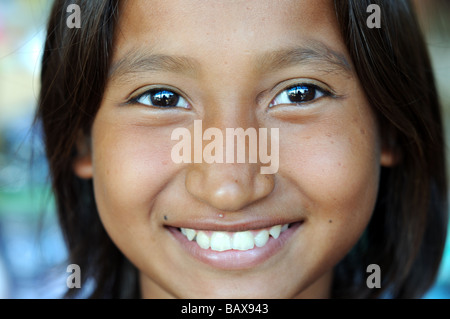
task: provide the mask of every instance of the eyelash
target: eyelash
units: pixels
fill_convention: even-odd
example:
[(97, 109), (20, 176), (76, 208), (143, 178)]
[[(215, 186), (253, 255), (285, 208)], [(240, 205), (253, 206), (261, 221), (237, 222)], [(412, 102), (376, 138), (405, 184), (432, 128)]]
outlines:
[[(306, 83), (299, 83), (291, 86), (278, 93), (278, 95), (270, 102), (269, 109), (278, 105), (297, 105), (313, 103), (316, 100), (322, 97), (333, 97), (334, 95), (333, 93), (314, 84)], [(293, 96), (289, 96), (292, 94), (300, 95), (299, 98), (304, 99), (305, 97), (309, 98), (308, 100), (298, 101), (293, 101)], [(283, 99), (288, 100), (286, 103)], [(308, 97), (308, 94), (313, 95)], [(320, 96), (316, 95), (320, 94)]]
[[(269, 109), (278, 105), (294, 105), (309, 104), (322, 97), (334, 97), (333, 93), (314, 84), (306, 83), (299, 83), (291, 86), (278, 93), (269, 105)], [(166, 88), (152, 88), (126, 102), (132, 104), (140, 104), (158, 108), (182, 108), (189, 109), (190, 107), (189, 103), (181, 95), (170, 89)], [(300, 95), (298, 98), (303, 99), (307, 98), (309, 100), (297, 101), (293, 101), (293, 94)], [(157, 100), (166, 105), (154, 105)], [(150, 103), (145, 103), (144, 99)]]
[[(190, 107), (188, 102), (181, 95), (170, 89), (166, 88), (154, 88), (148, 90), (134, 98), (133, 98), (127, 103), (134, 104), (140, 104), (150, 106), (157, 108), (182, 108), (189, 109)], [(166, 105), (154, 105), (156, 99)], [(148, 101), (148, 104), (140, 100), (144, 99)], [(182, 106), (177, 105), (182, 103)], [(174, 103), (176, 105), (170, 105)]]

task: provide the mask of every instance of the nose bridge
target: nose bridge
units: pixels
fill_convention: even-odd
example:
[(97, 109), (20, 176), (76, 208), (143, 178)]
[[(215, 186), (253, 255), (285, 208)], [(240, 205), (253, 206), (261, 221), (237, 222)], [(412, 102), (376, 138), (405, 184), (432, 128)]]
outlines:
[[(227, 105), (216, 105), (210, 109), (215, 111), (206, 112), (201, 122), (202, 145), (202, 153), (203, 157), (201, 161), (195, 161), (189, 165), (186, 177), (186, 190), (198, 200), (206, 203), (216, 209), (229, 212), (237, 211), (267, 196), (272, 190), (274, 186), (273, 175), (261, 175), (260, 164), (258, 158), (259, 125), (255, 115), (253, 106), (232, 103)], [(215, 160), (207, 160), (211, 153)], [(200, 130), (197, 122), (197, 134)], [(197, 135), (197, 147), (199, 139)]]

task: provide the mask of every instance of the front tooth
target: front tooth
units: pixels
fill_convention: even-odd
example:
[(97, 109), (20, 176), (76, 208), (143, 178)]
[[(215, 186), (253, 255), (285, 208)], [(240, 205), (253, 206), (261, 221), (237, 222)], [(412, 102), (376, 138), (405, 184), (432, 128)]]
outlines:
[[(189, 239), (188, 240), (192, 241), (195, 237), (197, 233), (197, 231), (193, 229), (190, 229), (186, 228), (185, 230), (184, 228), (184, 232), (185, 236)], [(183, 233), (183, 229), (182, 227), (182, 231)]]
[(232, 249), (231, 240), (230, 235), (224, 232), (213, 232), (210, 241), (211, 250), (219, 251), (223, 251)]
[(277, 225), (272, 227), (271, 227), (269, 232), (271, 236), (275, 239), (277, 239), (279, 237), (281, 230), (281, 225)]
[(290, 224), (284, 224), (281, 229), (281, 232), (283, 232), (288, 229), (289, 225)]
[(269, 233), (267, 230), (263, 230), (259, 232), (254, 238), (255, 245), (258, 247), (263, 247), (267, 242), (269, 238)]
[(199, 231), (196, 236), (196, 241), (199, 246), (204, 249), (208, 249), (210, 246), (210, 239), (205, 232), (201, 231)]
[(249, 231), (246, 231), (242, 232), (237, 232), (233, 235), (232, 242), (232, 248), (238, 250), (248, 250), (253, 248), (254, 246), (254, 239), (253, 234)]

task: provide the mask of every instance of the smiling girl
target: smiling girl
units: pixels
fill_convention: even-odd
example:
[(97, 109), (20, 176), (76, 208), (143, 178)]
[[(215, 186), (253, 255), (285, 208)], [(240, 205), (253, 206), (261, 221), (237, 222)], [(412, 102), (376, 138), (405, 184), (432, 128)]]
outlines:
[[(393, 297), (419, 297), (434, 281), (444, 245), (447, 221), (447, 188), (441, 115), (428, 56), (411, 7), (407, 1), (254, 0), (212, 1), (204, 0), (100, 1), (77, 1), (81, 9), (81, 29), (66, 27), (66, 7), (74, 1), (56, 1), (50, 17), (42, 68), (42, 85), (37, 118), (42, 122), (60, 221), (70, 250), (70, 262), (80, 265), (84, 282), (94, 282), (90, 297), (195, 298), (375, 298), (386, 292)], [(225, 132), (227, 128), (279, 129), (279, 167), (275, 174), (261, 174), (261, 163), (173, 162), (171, 132), (182, 127), (193, 133), (196, 120), (201, 120), (203, 130), (214, 128)], [(368, 29), (366, 7), (376, 2), (381, 9), (381, 29)], [(371, 263), (381, 266), (381, 289), (366, 286), (366, 269)]]

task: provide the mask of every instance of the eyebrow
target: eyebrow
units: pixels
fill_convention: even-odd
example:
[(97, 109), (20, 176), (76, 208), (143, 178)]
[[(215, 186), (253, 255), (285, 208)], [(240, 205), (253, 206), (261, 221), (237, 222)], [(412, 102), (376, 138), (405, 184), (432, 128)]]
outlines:
[[(256, 70), (261, 73), (268, 73), (300, 64), (310, 65), (323, 72), (341, 74), (351, 77), (353, 73), (351, 65), (343, 54), (332, 49), (324, 43), (316, 41), (312, 41), (303, 46), (300, 46), (265, 52), (256, 56), (255, 63)], [(166, 72), (187, 74), (194, 77), (200, 72), (201, 67), (201, 63), (195, 58), (184, 56), (157, 54), (139, 49), (133, 49), (112, 65), (110, 69), (108, 79), (123, 82), (131, 80), (136, 75), (140, 73), (153, 72)]]
[(160, 71), (176, 73), (185, 73), (194, 75), (200, 70), (200, 63), (196, 60), (192, 58), (183, 56), (176, 56), (161, 54), (148, 53), (140, 49), (134, 49), (124, 55), (124, 57), (115, 62), (110, 69), (108, 77), (109, 79), (125, 80), (134, 75), (147, 72), (156, 72)]
[(334, 73), (338, 74), (342, 73), (347, 76), (353, 76), (353, 68), (347, 59), (344, 54), (340, 53), (321, 42), (317, 41), (309, 41), (307, 45), (273, 51), (264, 53), (257, 58), (257, 68), (263, 72), (273, 72), (277, 70), (294, 66), (298, 64), (310, 65), (325, 73)]

